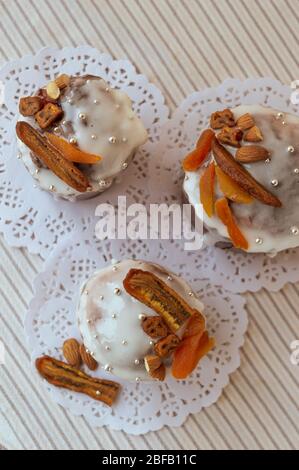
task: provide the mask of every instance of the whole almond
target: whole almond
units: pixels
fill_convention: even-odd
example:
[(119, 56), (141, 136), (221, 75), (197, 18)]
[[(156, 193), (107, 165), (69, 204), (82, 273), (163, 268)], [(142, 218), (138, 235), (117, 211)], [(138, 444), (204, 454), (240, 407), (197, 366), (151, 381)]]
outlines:
[(63, 344), (63, 354), (65, 358), (68, 363), (69, 364), (74, 367), (79, 368), (81, 364), (80, 345), (78, 341), (74, 338), (73, 338), (66, 340)]
[(225, 109), (223, 110), (212, 113), (210, 120), (210, 127), (213, 129), (220, 129), (224, 127), (231, 127), (235, 126), (235, 121), (234, 116), (231, 110), (229, 109)]
[(89, 369), (93, 371), (97, 369), (98, 365), (97, 361), (93, 358), (89, 351), (85, 348), (84, 344), (81, 344), (80, 347), (80, 352), (81, 358), (83, 362)]
[(244, 140), (250, 142), (260, 142), (263, 140), (263, 136), (261, 130), (256, 126), (251, 127), (246, 133), (244, 137)]
[(237, 127), (238, 127), (244, 131), (249, 129), (253, 127), (255, 124), (255, 123), (254, 119), (250, 113), (247, 113), (239, 117), (236, 123)]
[(265, 148), (261, 146), (249, 145), (248, 146), (244, 146), (238, 149), (235, 156), (236, 160), (243, 163), (248, 163), (260, 161), (268, 159), (270, 155), (270, 152)]

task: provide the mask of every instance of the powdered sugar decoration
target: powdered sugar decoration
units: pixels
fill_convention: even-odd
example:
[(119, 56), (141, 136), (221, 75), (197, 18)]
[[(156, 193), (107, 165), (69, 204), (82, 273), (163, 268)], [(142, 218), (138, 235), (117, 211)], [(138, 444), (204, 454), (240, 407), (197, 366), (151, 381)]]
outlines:
[[(88, 45), (83, 47), (58, 49), (46, 48), (34, 56), (26, 56), (21, 59), (8, 63), (0, 70), (0, 82), (4, 87), (4, 103), (0, 103), (0, 230), (4, 235), (6, 242), (12, 246), (25, 247), (31, 252), (46, 258), (57, 242), (69, 234), (87, 225), (93, 216), (96, 205), (100, 202), (115, 201), (117, 195), (127, 192), (137, 201), (142, 190), (146, 185), (148, 160), (157, 141), (161, 125), (166, 122), (169, 112), (164, 103), (164, 98), (160, 91), (143, 76), (137, 73), (133, 65), (127, 60), (114, 60), (107, 54), (102, 54)], [(63, 73), (74, 75), (91, 74), (101, 76), (113, 88), (122, 90), (131, 98), (134, 111), (143, 122), (149, 134), (149, 140), (137, 153), (133, 162), (123, 173), (123, 180), (107, 190), (100, 198), (84, 201), (78, 201), (74, 204), (61, 200), (55, 200), (53, 196), (34, 187), (34, 180), (25, 169), (21, 159), (16, 159), (18, 154), (15, 135), (15, 125), (18, 114), (18, 104), (20, 97), (33, 94), (37, 88), (43, 86), (56, 76)]]
[[(229, 381), (229, 374), (236, 370), (240, 363), (239, 350), (243, 343), (247, 324), (247, 317), (244, 309), (245, 301), (241, 296), (230, 293), (208, 281), (201, 280), (195, 270), (185, 278), (204, 304), (208, 330), (216, 339), (217, 347), (201, 361), (198, 367), (187, 380), (177, 381), (169, 375), (165, 382), (138, 383), (118, 380), (123, 385), (119, 400), (112, 409), (83, 395), (56, 388), (45, 382), (43, 384), (55, 402), (68, 409), (75, 415), (83, 415), (94, 426), (109, 425), (112, 429), (121, 430), (134, 434), (140, 434), (159, 429), (165, 425), (178, 426), (182, 424), (189, 414), (197, 412), (215, 402)], [(45, 264), (44, 271), (35, 281), (35, 293), (25, 320), (25, 327), (32, 360), (44, 353), (62, 359), (61, 347), (65, 339), (80, 336), (75, 321), (75, 312), (81, 284), (92, 275), (95, 270), (102, 268), (112, 262), (116, 253), (121, 254), (111, 241), (103, 242), (93, 238), (93, 227), (63, 241), (53, 252)], [(119, 380), (101, 368), (94, 373), (96, 376)], [(150, 250), (143, 249), (144, 260), (158, 262), (157, 256), (153, 258)], [(132, 256), (133, 244), (121, 253), (125, 259)], [(175, 272), (181, 276), (185, 276), (185, 271), (182, 267)], [(163, 263), (164, 268), (170, 268), (167, 264)]]
[[(298, 104), (292, 104), (291, 99), (292, 89), (275, 80), (268, 78), (241, 80), (229, 79), (224, 82), (219, 87), (206, 89), (189, 95), (175, 111), (172, 117), (163, 127), (155, 153), (162, 158), (151, 160), (149, 170), (151, 175), (150, 184), (150, 192), (157, 195), (162, 203), (167, 201), (182, 203), (184, 199), (182, 191), (183, 175), (181, 164), (183, 157), (193, 148), (200, 133), (203, 129), (209, 126), (209, 119), (212, 112), (228, 107), (233, 108), (240, 105), (247, 105), (258, 104), (280, 110), (284, 113), (299, 114)], [(188, 253), (188, 262), (186, 262), (186, 271), (195, 269), (203, 278), (212, 279), (215, 284), (219, 284), (234, 292), (257, 291), (263, 287), (273, 291), (279, 290), (288, 282), (295, 282), (299, 280), (299, 249), (290, 249), (280, 253), (272, 258), (266, 255), (246, 253), (232, 249), (222, 249), (207, 245), (203, 250)], [(183, 245), (176, 243), (176, 259), (171, 258), (171, 267), (175, 270), (184, 258)], [(169, 251), (170, 257), (166, 254), (167, 261), (174, 255)]]

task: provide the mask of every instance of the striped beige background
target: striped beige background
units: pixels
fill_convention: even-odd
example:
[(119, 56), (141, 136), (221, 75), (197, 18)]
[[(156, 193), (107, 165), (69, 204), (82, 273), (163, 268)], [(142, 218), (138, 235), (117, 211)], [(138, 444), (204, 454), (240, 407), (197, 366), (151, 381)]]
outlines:
[[(38, 257), (29, 255), (23, 250), (10, 249), (1, 239), (0, 248), (0, 335), (7, 345), (7, 365), (0, 367), (0, 444), (8, 448), (31, 449), (212, 449), (263, 449), (299, 449), (298, 424), (298, 380), (299, 368), (290, 364), (290, 342), (299, 337), (299, 285), (288, 285), (278, 293), (261, 292), (247, 295), (250, 324), (243, 353), (241, 367), (232, 377), (231, 382), (216, 405), (188, 419), (180, 429), (165, 429), (139, 437), (129, 436), (122, 432), (113, 432), (108, 429), (91, 429), (84, 419), (74, 417), (59, 407), (48, 402), (29, 371), (29, 358), (24, 340), (22, 322), (31, 294), (31, 281), (43, 265)], [(36, 51), (43, 46), (57, 46), (90, 44), (119, 58), (128, 57), (136, 66), (162, 89), (172, 110), (189, 93), (207, 86), (215, 85), (227, 77), (272, 76), (288, 84), (299, 77), (298, 58), (298, 38), (299, 0), (80, 0), (0, 0), (0, 63)]]

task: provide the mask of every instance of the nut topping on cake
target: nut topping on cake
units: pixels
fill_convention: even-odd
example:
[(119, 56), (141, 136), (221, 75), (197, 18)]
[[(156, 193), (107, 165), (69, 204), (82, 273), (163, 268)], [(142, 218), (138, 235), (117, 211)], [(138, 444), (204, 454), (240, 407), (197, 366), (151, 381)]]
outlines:
[(235, 156), (236, 160), (243, 163), (250, 163), (265, 160), (269, 158), (270, 156), (270, 152), (265, 148), (261, 146), (249, 145), (248, 146), (244, 146), (238, 149)]
[(254, 119), (250, 113), (247, 113), (239, 117), (236, 123), (237, 127), (238, 127), (244, 131), (249, 129), (253, 127), (255, 124), (255, 123)]
[(19, 104), (19, 108), (20, 114), (21, 114), (26, 117), (33, 116), (39, 111), (42, 109), (43, 105), (43, 101), (41, 97), (35, 96), (33, 97), (25, 97), (21, 98)]
[(180, 339), (175, 334), (171, 334), (161, 339), (155, 344), (154, 349), (157, 355), (162, 358), (166, 358), (170, 356), (175, 350), (178, 346), (180, 342)]
[(255, 142), (260, 142), (263, 140), (263, 136), (261, 130), (256, 126), (251, 127), (246, 133), (244, 137), (244, 140), (248, 142), (252, 142), (257, 143)]
[(47, 103), (40, 111), (35, 114), (36, 123), (37, 122), (41, 129), (45, 129), (62, 117), (63, 113), (62, 109), (56, 104), (52, 103)]
[(70, 84), (70, 76), (66, 74), (60, 74), (55, 80), (56, 85), (57, 85), (60, 90), (65, 88), (66, 87)]
[(211, 115), (210, 122), (210, 127), (213, 129), (220, 129), (227, 126), (230, 127), (234, 127), (235, 125), (235, 121), (234, 116), (231, 110), (229, 109), (224, 109), (223, 111), (219, 111), (215, 112)]
[(218, 133), (217, 138), (221, 143), (231, 146), (236, 147), (240, 147), (240, 143), (242, 139), (243, 135), (243, 134), (242, 130), (237, 127), (225, 127)]
[(142, 321), (142, 327), (145, 333), (149, 336), (154, 339), (166, 336), (168, 332), (168, 327), (160, 316), (152, 316), (150, 317), (145, 317)]

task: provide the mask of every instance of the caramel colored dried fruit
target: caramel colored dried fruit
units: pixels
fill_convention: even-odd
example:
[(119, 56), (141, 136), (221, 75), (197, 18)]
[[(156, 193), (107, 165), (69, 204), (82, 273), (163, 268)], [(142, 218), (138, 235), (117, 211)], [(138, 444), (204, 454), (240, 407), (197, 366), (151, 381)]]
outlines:
[(38, 371), (43, 378), (55, 386), (85, 394), (98, 401), (103, 402), (109, 406), (112, 406), (116, 399), (120, 389), (120, 385), (116, 382), (112, 381), (99, 379), (91, 377), (66, 363), (62, 362), (48, 356), (44, 356), (37, 359), (35, 363)]
[(62, 152), (65, 158), (70, 161), (83, 164), (94, 164), (98, 163), (103, 157), (96, 155), (87, 153), (80, 150), (72, 144), (68, 142), (64, 139), (56, 135), (51, 133), (45, 132), (45, 135), (51, 144), (57, 148), (61, 152)]
[(244, 190), (256, 199), (265, 204), (276, 207), (281, 207), (281, 201), (263, 186), (238, 162), (234, 158), (215, 138), (212, 145), (213, 155), (220, 168), (236, 182), (240, 185), (243, 190)]
[(263, 140), (263, 136), (261, 130), (256, 126), (254, 126), (248, 130), (245, 134), (244, 136), (244, 140), (248, 142), (253, 142), (255, 143), (260, 142)]
[(16, 131), (19, 138), (49, 169), (68, 185), (70, 186), (79, 192), (85, 192), (89, 186), (89, 182), (83, 173), (63, 156), (63, 154), (56, 149), (42, 134), (27, 123), (28, 122), (21, 121), (16, 124)]
[(154, 345), (154, 349), (157, 355), (162, 358), (166, 358), (170, 356), (175, 350), (178, 346), (180, 342), (180, 339), (175, 334), (171, 334), (161, 339)]
[(47, 128), (56, 121), (62, 117), (63, 113), (62, 109), (56, 104), (52, 103), (47, 103), (39, 112), (35, 114), (36, 123), (37, 122), (41, 129), (45, 129)]
[(212, 217), (214, 210), (214, 192), (215, 170), (215, 165), (212, 161), (209, 166), (206, 168), (201, 177), (199, 185), (200, 187), (200, 200), (206, 213), (208, 217)]
[(196, 367), (201, 358), (208, 354), (209, 351), (214, 348), (215, 344), (215, 338), (210, 338), (207, 331), (204, 331), (203, 333), (184, 338), (174, 354), (172, 365), (172, 375), (177, 379), (184, 379), (188, 377)]
[(124, 287), (127, 292), (141, 302), (154, 310), (158, 314), (161, 316), (169, 328), (174, 333), (180, 329), (190, 317), (194, 313), (194, 309), (191, 308), (184, 299), (158, 277), (150, 272), (137, 269), (131, 269), (127, 275), (123, 282)]
[(63, 353), (64, 357), (68, 363), (72, 366), (76, 368), (79, 368), (81, 364), (80, 345), (78, 341), (74, 338), (69, 338), (71, 339), (66, 340), (63, 345)]
[(35, 115), (43, 106), (43, 101), (40, 97), (36, 96), (32, 97), (24, 97), (20, 99), (19, 106), (19, 113), (26, 117)]
[(254, 119), (250, 113), (247, 113), (239, 117), (236, 123), (237, 127), (238, 127), (244, 131), (249, 129), (253, 127), (255, 124), (255, 123)]
[(56, 84), (60, 90), (66, 87), (70, 84), (70, 76), (66, 74), (62, 74), (56, 78), (55, 81)]
[(243, 163), (251, 163), (268, 159), (270, 156), (270, 152), (265, 148), (261, 146), (253, 145), (249, 145), (241, 147), (237, 151), (235, 157), (236, 160)]
[(145, 317), (142, 321), (142, 327), (144, 332), (149, 336), (154, 339), (161, 337), (166, 336), (168, 332), (168, 327), (160, 316), (148, 316), (150, 317)]
[(222, 222), (227, 228), (228, 234), (233, 243), (235, 248), (240, 248), (244, 250), (248, 250), (248, 242), (239, 228), (236, 223), (231, 210), (229, 206), (226, 198), (223, 198), (216, 201), (215, 206), (216, 213)]
[(183, 167), (184, 171), (196, 171), (201, 165), (205, 160), (211, 150), (212, 141), (215, 135), (215, 133), (210, 129), (205, 129), (201, 134), (197, 142), (196, 148), (186, 156), (183, 162)]
[(216, 173), (218, 184), (221, 190), (225, 197), (236, 203), (248, 204), (253, 202), (253, 197), (248, 193), (241, 188), (239, 184), (234, 181), (230, 176), (223, 172), (218, 165), (216, 168)]
[(217, 139), (222, 143), (231, 146), (235, 147), (239, 147), (243, 136), (243, 134), (242, 130), (236, 127), (230, 128), (232, 127), (224, 127), (217, 135)]
[(93, 371), (97, 369), (98, 368), (98, 364), (97, 362), (85, 347), (84, 344), (81, 344), (79, 350), (80, 356), (83, 362), (89, 369)]
[(211, 115), (210, 122), (210, 127), (213, 129), (220, 129), (226, 126), (230, 127), (234, 127), (235, 125), (235, 121), (234, 116), (231, 110), (229, 109), (224, 109), (223, 111), (219, 111), (215, 112)]

